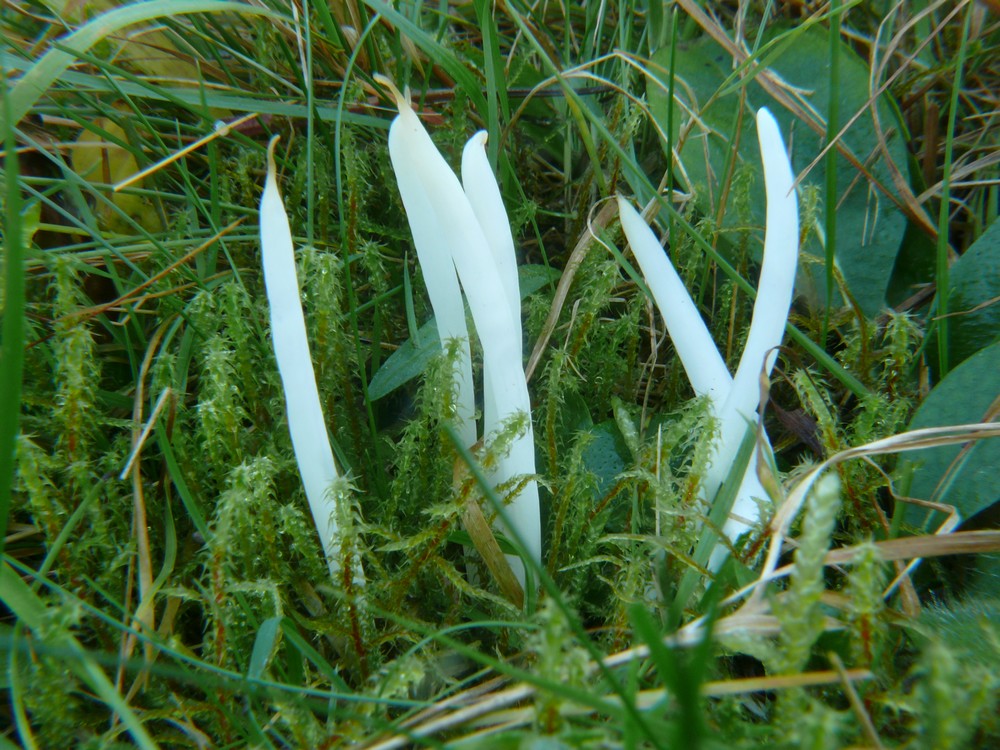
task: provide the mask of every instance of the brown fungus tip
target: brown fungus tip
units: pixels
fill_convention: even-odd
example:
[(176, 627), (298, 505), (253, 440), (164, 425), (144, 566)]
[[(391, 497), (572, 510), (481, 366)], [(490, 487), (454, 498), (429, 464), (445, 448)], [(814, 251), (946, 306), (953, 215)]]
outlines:
[(407, 87), (405, 93), (402, 94), (391, 78), (382, 74), (378, 73), (373, 76), (376, 83), (389, 90), (395, 100), (398, 109), (402, 112), (406, 108), (411, 108), (411, 102), (409, 88)]

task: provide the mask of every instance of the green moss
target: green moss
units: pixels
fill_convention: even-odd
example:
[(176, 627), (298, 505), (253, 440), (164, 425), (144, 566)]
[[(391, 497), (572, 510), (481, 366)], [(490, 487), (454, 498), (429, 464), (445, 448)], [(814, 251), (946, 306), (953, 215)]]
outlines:
[[(594, 241), (574, 280), (530, 386), (545, 529), (545, 564), (565, 607), (545, 593), (523, 612), (504, 599), (462, 528), (462, 513), (471, 501), (494, 513), (457, 461), (447, 428), (454, 416), (453, 345), (391, 400), (370, 403), (365, 386), (409, 332), (408, 302), (419, 325), (432, 315), (385, 149), (386, 114), (370, 75), (382, 71), (410, 84), (420, 113), (452, 165), (472, 131), (498, 123), (490, 136), (522, 261), (561, 267), (601, 205), (616, 191), (648, 197), (657, 186), (695, 230), (664, 227), (669, 252), (730, 367), (745, 341), (753, 301), (711, 261), (706, 242), (752, 281), (761, 243), (750, 218), (759, 183), (746, 159), (718, 181), (727, 205), (675, 198), (688, 188), (682, 164), (668, 162), (655, 109), (651, 82), (639, 70), (655, 47), (676, 38), (690, 53), (700, 25), (622, 4), (394, 4), (377, 18), (362, 4), (310, 5), (307, 17), (270, 2), (278, 16), (264, 21), (209, 14), (164, 19), (164, 52), (198, 64), (204, 86), (133, 75), (113, 50), (142, 41), (130, 31), (93, 47), (17, 126), (22, 191), (42, 209), (28, 260), (28, 342), (7, 561), (32, 585), (46, 616), (7, 658), (38, 747), (117, 747), (133, 739), (44, 636), (71, 632), (112, 680), (138, 718), (163, 747), (336, 747), (362, 743), (428, 707), (406, 702), (463, 691), (465, 676), (494, 659), (550, 681), (504, 716), (529, 708), (531, 725), (478, 740), (482, 747), (653, 747), (677, 721), (672, 697), (642, 715), (653, 730), (583, 711), (558, 685), (606, 695), (566, 610), (577, 613), (604, 654), (636, 645), (628, 608), (639, 601), (667, 631), (708, 613), (713, 577), (693, 561), (709, 509), (697, 498), (715, 431), (705, 402), (696, 400), (656, 314), (613, 254)], [(813, 499), (792, 532), (794, 575), (768, 585), (760, 618), (723, 638), (742, 657), (710, 658), (704, 672), (720, 680), (752, 674), (793, 675), (829, 669), (828, 651), (875, 677), (855, 684), (885, 746), (946, 748), (997, 745), (997, 640), (993, 599), (929, 607), (914, 621), (883, 590), (893, 572), (874, 547), (885, 538), (890, 456), (837, 465), (844, 500)], [(820, 316), (797, 304), (794, 324), (870, 391), (858, 395), (787, 338), (771, 401), (817, 425), (784, 430), (768, 410), (767, 421), (787, 490), (802, 474), (803, 437), (815, 438), (824, 456), (902, 431), (920, 398), (923, 310), (866, 319), (850, 304)], [(272, 347), (255, 217), (263, 174), (263, 141), (280, 132), (280, 171), (291, 220), (312, 358), (342, 480), (331, 487), (347, 575), (331, 581), (294, 460)], [(838, 682), (823, 686), (706, 698), (700, 705), (716, 745), (826, 748), (870, 743)], [(161, 168), (145, 180), (141, 200), (159, 212), (136, 236), (100, 235), (100, 205), (111, 195), (98, 177), (75, 175), (59, 152), (79, 134), (72, 122), (106, 117), (127, 135), (144, 167), (177, 152), (250, 104), (268, 113)], [(120, 657), (138, 606), (140, 563), (133, 518), (138, 504), (145, 508), (157, 633), (143, 633), (129, 661)], [(65, 28), (16, 12), (1, 19), (9, 52), (24, 70)], [(907, 84), (907, 107), (937, 106), (951, 71), (939, 60)], [(474, 454), (487, 472), (527, 425), (519, 417), (485, 438)], [(664, 687), (653, 665), (638, 657), (614, 672), (630, 692)], [(526, 302), (525, 351), (530, 351), (553, 304), (554, 284)], [(992, 205), (990, 175), (972, 174), (952, 204), (961, 212)], [(814, 184), (802, 183), (802, 237), (818, 232), (826, 198)], [(850, 190), (872, 195), (868, 239), (893, 199), (859, 174)], [(750, 5), (738, 20), (747, 41), (770, 38), (769, 12)], [(823, 566), (828, 548), (869, 543), (851, 566)], [(752, 581), (756, 571), (738, 564), (718, 576), (725, 595)], [(843, 17), (855, 40), (875, 35), (869, 7)], [(759, 106), (761, 94), (751, 75), (722, 96)], [(118, 478), (145, 423), (151, 423), (133, 476)], [(813, 134), (798, 125), (789, 133), (795, 155), (813, 148)], [(481, 726), (463, 723), (425, 741), (457, 742)], [(190, 259), (183, 257), (237, 218), (244, 221)], [(855, 153), (883, 182), (881, 155)], [(973, 52), (984, 55), (997, 46), (986, 28)], [(487, 63), (484, 30), (493, 32), (498, 54)], [(527, 478), (517, 476), (497, 491), (508, 499)], [(963, 108), (976, 105), (984, 85), (958, 98)], [(303, 70), (300, 45), (312, 44), (309, 76)], [(413, 300), (403, 299), (403, 269), (409, 271)], [(675, 107), (674, 131), (694, 116)], [(785, 47), (758, 48), (761, 65)], [(168, 388), (172, 395), (153, 419), (152, 407)], [(986, 148), (986, 135), (954, 141)], [(456, 657), (444, 633), (469, 651)], [(916, 154), (934, 139), (910, 138)], [(311, 128), (304, 105), (313, 86)], [(141, 421), (132, 422), (141, 386)]]

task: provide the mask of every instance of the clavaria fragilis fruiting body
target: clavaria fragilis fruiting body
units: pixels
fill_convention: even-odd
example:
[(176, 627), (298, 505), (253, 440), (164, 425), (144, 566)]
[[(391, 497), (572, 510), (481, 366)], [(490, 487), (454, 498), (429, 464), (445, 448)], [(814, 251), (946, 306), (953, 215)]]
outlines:
[[(798, 211), (791, 165), (775, 119), (765, 107), (757, 112), (757, 130), (764, 173), (767, 202), (763, 263), (749, 333), (735, 376), (731, 377), (696, 307), (651, 229), (630, 204), (619, 196), (618, 201), (623, 229), (696, 395), (708, 397), (719, 429), (712, 461), (702, 486), (703, 497), (710, 500), (722, 485), (749, 425), (757, 425), (761, 371), (767, 376), (775, 363), (791, 304), (798, 254)], [(722, 531), (733, 541), (759, 520), (758, 500), (767, 496), (757, 475), (756, 450), (744, 475), (733, 507)], [(726, 554), (721, 546), (712, 554), (710, 569), (717, 569)]]
[[(484, 359), (484, 425), (486, 434), (518, 414), (528, 415), (527, 429), (515, 439), (508, 454), (501, 458), (492, 478), (499, 483), (514, 477), (529, 477), (507, 506), (504, 513), (534, 561), (541, 563), (541, 532), (537, 482), (532, 478), (535, 472), (533, 432), (530, 417), (530, 403), (522, 361), (520, 310), (513, 242), (500, 192), (483, 150), (486, 134), (480, 131), (469, 140), (463, 156), (464, 187), (434, 144), (406, 97), (385, 78), (379, 80), (393, 92), (399, 112), (389, 130), (390, 157), (442, 339), (460, 338), (465, 352), (469, 336), (464, 329), (464, 310), (457, 286), (450, 281), (456, 271), (476, 328)], [(464, 359), (459, 364), (459, 435), (467, 446), (476, 442), (475, 425), (468, 416), (472, 407), (471, 370)], [(523, 586), (524, 572), (519, 560), (510, 561)]]
[[(283, 388), (293, 449), (310, 508), (333, 580), (341, 581), (340, 540), (334, 493), (336, 483), (342, 481), (335, 463), (323, 414), (309, 348), (296, 269), (292, 237), (286, 210), (277, 185), (274, 151), (278, 136), (269, 143), (267, 175), (260, 205), (260, 235), (265, 285), (270, 313), (272, 342)], [(359, 566), (353, 565), (354, 582), (362, 583), (363, 575)]]

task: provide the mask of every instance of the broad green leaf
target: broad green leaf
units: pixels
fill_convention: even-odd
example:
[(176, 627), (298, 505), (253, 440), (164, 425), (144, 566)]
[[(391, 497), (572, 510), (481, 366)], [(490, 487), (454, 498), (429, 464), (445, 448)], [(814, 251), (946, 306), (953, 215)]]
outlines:
[[(737, 133), (740, 93), (729, 88), (733, 60), (712, 39), (702, 38), (684, 45), (676, 56), (675, 95), (696, 114), (704, 127), (696, 125), (684, 142), (680, 154), (683, 168), (674, 172), (685, 175), (704, 212), (714, 218), (723, 191), (727, 162), (738, 137), (733, 183), (720, 229), (736, 243), (744, 227), (763, 228), (765, 205), (761, 167), (751, 111), (743, 111), (742, 126)], [(885, 305), (885, 294), (906, 225), (901, 211), (840, 155), (837, 160), (837, 186), (838, 196), (836, 261), (850, 292), (866, 315), (876, 315)], [(790, 31), (767, 61), (769, 69), (796, 91), (818, 118), (825, 122), (829, 98), (829, 51), (826, 31), (811, 27)], [(799, 121), (753, 81), (746, 86), (746, 105), (752, 111), (766, 105), (780, 124), (797, 176), (812, 162), (824, 146), (823, 137)], [(869, 96), (869, 69), (846, 45), (839, 53), (841, 123), (864, 108)], [(872, 114), (867, 109), (841, 140), (883, 186), (892, 186), (889, 169), (878, 151)], [(825, 303), (824, 248), (815, 229), (804, 238), (797, 291), (818, 308)], [(907, 159), (896, 110), (883, 98), (878, 105), (882, 127), (887, 133), (890, 158), (905, 174)], [(648, 92), (653, 116), (665, 130), (669, 103), (664, 88), (650, 81)], [(814, 189), (822, 195), (825, 174), (821, 163), (800, 184), (800, 193)], [(665, 46), (653, 58), (659, 80), (665, 85), (671, 50)], [(680, 105), (675, 103), (673, 140), (678, 137), (680, 122), (691, 119)], [(804, 211), (803, 222), (821, 218)]]
[(583, 454), (585, 465), (597, 477), (597, 497), (601, 497), (612, 488), (617, 478), (633, 461), (629, 448), (614, 420), (608, 420), (595, 425), (588, 430), (592, 438), (584, 450)]
[[(1000, 497), (1000, 486), (997, 482), (997, 468), (1000, 464), (1000, 439), (986, 439), (969, 446), (944, 446), (906, 455), (901, 461), (899, 473), (904, 476), (911, 471), (913, 475), (908, 494), (913, 497), (954, 505), (964, 520), (997, 502)], [(913, 417), (909, 429), (978, 422), (982, 420), (997, 396), (1000, 367), (1000, 341), (973, 355), (952, 371), (930, 393)], [(908, 523), (931, 531), (940, 523), (941, 515), (911, 505), (907, 512)]]
[[(382, 365), (373, 377), (369, 385), (368, 394), (372, 401), (380, 399), (421, 375), (433, 357), (441, 351), (441, 346), (437, 331), (435, 319), (431, 318), (419, 328), (416, 338), (420, 345), (412, 338), (404, 342)], [(518, 268), (520, 291), (522, 299), (537, 291), (547, 284), (559, 279), (559, 271), (540, 265), (526, 265)]]
[(434, 356), (442, 351), (435, 318), (431, 318), (419, 328), (416, 336), (405, 341), (393, 354), (388, 357), (372, 378), (368, 390), (368, 396), (372, 402), (384, 397), (422, 374)]
[[(951, 315), (949, 322), (948, 349), (948, 362), (953, 366), (1000, 339), (1000, 221), (995, 221), (959, 259), (950, 269), (949, 280), (950, 289), (949, 308)], [(931, 357), (931, 362), (937, 362), (937, 357)]]

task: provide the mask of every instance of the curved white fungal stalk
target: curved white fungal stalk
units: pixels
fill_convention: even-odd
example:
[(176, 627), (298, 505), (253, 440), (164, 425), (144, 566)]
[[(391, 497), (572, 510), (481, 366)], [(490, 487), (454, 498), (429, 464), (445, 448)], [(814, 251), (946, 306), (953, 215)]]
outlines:
[[(763, 365), (768, 375), (776, 359), (776, 347), (781, 343), (792, 297), (798, 250), (798, 214), (791, 167), (776, 121), (764, 107), (757, 114), (759, 142), (764, 169), (767, 204), (764, 256), (759, 286), (748, 338), (735, 377), (731, 377), (693, 301), (649, 226), (623, 197), (618, 198), (622, 227), (696, 394), (708, 396), (720, 429), (715, 454), (702, 487), (703, 498), (713, 498), (725, 478), (748, 426), (757, 424), (757, 407), (759, 403), (759, 375)], [(755, 499), (768, 497), (757, 475), (757, 454), (755, 450), (744, 475), (731, 514), (722, 531), (733, 541), (759, 520), (759, 508)], [(713, 553), (708, 567), (716, 570), (725, 558), (726, 549), (720, 544)]]
[[(676, 271), (653, 232), (640, 215), (623, 197), (617, 197), (622, 226), (647, 285), (659, 310), (695, 394), (708, 397), (712, 416), (720, 422), (724, 405), (732, 390), (733, 380), (697, 308)], [(757, 475), (757, 455), (755, 451), (747, 467), (737, 496), (752, 503), (754, 498), (766, 498), (767, 494)], [(734, 541), (748, 527), (737, 519), (729, 519), (723, 531)], [(725, 558), (727, 548), (720, 544), (713, 552), (709, 568), (716, 571)], [(707, 478), (701, 489), (703, 500), (712, 497), (719, 487), (707, 493), (709, 483)], [(718, 464), (719, 444), (717, 440), (713, 467)], [(757, 511), (754, 503), (750, 519), (756, 519)], [(730, 524), (742, 524), (739, 528)]]
[[(463, 188), (486, 238), (511, 315), (511, 326), (517, 345), (517, 361), (521, 361), (523, 355), (520, 310), (520, 296), (513, 237), (498, 185), (487, 158), (485, 148), (488, 135), (486, 131), (479, 131), (470, 138), (463, 150), (461, 172)], [(503, 418), (495, 397), (496, 390), (492, 382), (493, 371), (487, 368), (484, 372), (484, 435), (491, 435), (500, 427)], [(489, 475), (495, 486), (517, 475), (516, 455), (524, 449), (516, 446)], [(529, 433), (518, 438), (519, 443), (529, 437)]]
[(714, 416), (718, 417), (721, 406), (730, 393), (733, 380), (696, 306), (660, 243), (649, 226), (636, 210), (621, 195), (617, 199), (622, 226), (647, 285), (660, 312), (689, 381), (697, 396), (709, 396)]
[[(504, 402), (504, 384), (495, 382), (500, 371), (490, 365), (489, 359), (484, 368), (484, 435), (493, 434), (505, 420), (523, 411), (528, 417), (527, 429), (517, 437), (491, 477), (498, 485), (515, 477), (535, 474), (533, 429), (530, 418), (530, 403), (523, 368), (523, 348), (519, 286), (513, 237), (497, 181), (489, 164), (485, 150), (487, 131), (479, 131), (470, 138), (463, 151), (462, 168), (463, 188), (486, 239), (506, 302), (506, 309), (509, 315), (509, 327), (504, 346), (510, 346), (509, 358), (503, 361), (510, 369), (509, 376), (517, 386), (516, 398)], [(535, 560), (541, 562), (541, 535), (537, 483), (531, 480), (508, 511), (512, 521), (524, 534), (527, 530), (532, 535), (524, 537)], [(491, 280), (484, 259), (480, 259), (481, 270), (470, 265), (465, 273), (459, 260), (459, 274), (468, 296), (471, 286), (466, 281), (466, 275), (472, 275), (473, 283), (497, 286)], [(523, 584), (523, 570), (520, 561), (515, 561), (514, 570)], [(480, 326), (475, 306), (470, 302), (478, 331)], [(499, 316), (501, 310), (486, 306), (485, 310)]]
[(777, 358), (777, 348), (782, 342), (792, 300), (799, 250), (799, 231), (797, 197), (794, 188), (794, 174), (776, 121), (765, 107), (757, 112), (757, 131), (765, 182), (766, 214), (764, 249), (758, 289), (747, 340), (734, 379), (734, 384), (726, 406), (745, 413), (755, 413), (759, 399), (758, 376), (767, 359), (766, 370), (769, 374)]
[(512, 324), (517, 334), (518, 343), (521, 343), (520, 295), (514, 243), (509, 221), (497, 182), (487, 158), (485, 148), (488, 136), (487, 131), (479, 131), (469, 139), (463, 151), (461, 171), (463, 187), (470, 204), (487, 240), (509, 308), (512, 312)]
[(436, 197), (428, 193), (423, 173), (426, 169), (432, 172), (449, 169), (409, 103), (409, 97), (402, 95), (388, 79), (378, 76), (378, 80), (394, 93), (400, 114), (391, 124), (389, 134), (389, 152), (400, 193), (409, 222), (414, 243), (441, 340), (457, 339), (460, 343), (456, 377), (457, 393), (456, 429), (464, 445), (471, 446), (476, 442), (475, 401), (468, 330), (460, 288), (450, 248), (442, 241), (440, 223), (435, 212)]
[[(292, 238), (286, 211), (276, 181), (274, 149), (279, 136), (274, 136), (268, 147), (268, 170), (260, 206), (260, 233), (264, 278), (270, 313), (272, 340), (285, 397), (290, 434), (296, 459), (314, 521), (317, 528), (332, 577), (340, 581), (340, 541), (335, 507), (331, 499), (331, 489), (339, 478), (324, 420), (308, 343), (296, 270)], [(355, 585), (363, 583), (363, 573), (357, 567), (354, 572)]]
[[(730, 391), (720, 414), (719, 458), (708, 472), (706, 489), (712, 497), (724, 480), (726, 470), (735, 456), (748, 425), (757, 425), (757, 410), (760, 400), (760, 374), (769, 375), (777, 359), (777, 349), (782, 342), (793, 296), (799, 249), (799, 223), (793, 171), (777, 122), (765, 107), (757, 112), (757, 131), (765, 182), (766, 204), (765, 240), (761, 271), (748, 337)], [(757, 520), (759, 512), (753, 498), (740, 492), (723, 531), (733, 540), (750, 527), (739, 518)]]
[[(523, 412), (528, 416), (527, 433), (515, 441), (497, 473), (501, 479), (535, 473), (529, 397), (521, 359), (522, 352), (519, 296), (509, 227), (496, 182), (482, 152), (483, 134), (476, 134), (466, 148), (469, 173), (465, 190), (434, 144), (408, 102), (385, 77), (378, 79), (394, 93), (400, 114), (390, 126), (389, 144), (390, 156), (425, 278), (429, 284), (432, 276), (455, 274), (445, 266), (453, 262), (465, 293), (483, 350), (486, 391), (483, 401), (494, 425)], [(507, 507), (507, 516), (535, 561), (541, 563), (541, 533), (537, 483), (531, 479)], [(524, 585), (524, 571), (519, 559), (511, 559), (512, 568)], [(447, 337), (436, 306), (440, 336)], [(475, 443), (474, 429), (468, 444)], [(433, 306), (435, 293), (429, 288)]]

